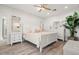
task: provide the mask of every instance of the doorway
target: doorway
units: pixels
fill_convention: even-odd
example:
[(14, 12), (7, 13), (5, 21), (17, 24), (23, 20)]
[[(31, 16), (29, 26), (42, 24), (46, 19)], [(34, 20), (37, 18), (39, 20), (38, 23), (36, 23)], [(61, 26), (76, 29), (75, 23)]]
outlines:
[(5, 25), (5, 19), (1, 18), (0, 19), (0, 46), (6, 45), (5, 32), (8, 32), (5, 30), (8, 30), (4, 28), (7, 27)]

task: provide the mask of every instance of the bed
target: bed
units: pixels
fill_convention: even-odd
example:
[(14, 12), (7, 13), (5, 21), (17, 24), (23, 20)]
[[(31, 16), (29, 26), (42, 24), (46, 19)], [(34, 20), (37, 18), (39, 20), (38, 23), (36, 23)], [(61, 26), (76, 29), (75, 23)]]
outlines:
[(24, 33), (23, 36), (24, 39), (36, 45), (38, 49), (39, 47), (40, 51), (41, 53), (43, 49), (43, 48), (52, 43), (53, 42), (57, 41), (57, 33), (53, 32), (40, 32), (36, 33)]

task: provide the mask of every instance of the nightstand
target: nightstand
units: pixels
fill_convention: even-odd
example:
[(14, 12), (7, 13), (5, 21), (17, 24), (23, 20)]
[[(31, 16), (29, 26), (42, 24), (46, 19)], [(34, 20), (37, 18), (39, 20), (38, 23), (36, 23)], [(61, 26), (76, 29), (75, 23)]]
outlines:
[(20, 32), (12, 32), (10, 36), (10, 41), (11, 47), (13, 43), (21, 42), (22, 44), (22, 33)]

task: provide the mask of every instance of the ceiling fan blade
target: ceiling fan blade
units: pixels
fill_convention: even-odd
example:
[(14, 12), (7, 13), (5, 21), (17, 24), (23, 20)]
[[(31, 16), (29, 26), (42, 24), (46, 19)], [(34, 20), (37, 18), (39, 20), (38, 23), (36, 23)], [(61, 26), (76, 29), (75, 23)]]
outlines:
[(40, 7), (41, 9), (41, 6), (35, 5), (32, 6), (36, 7)]
[(56, 11), (56, 9), (53, 9), (53, 10), (49, 8), (44, 7), (45, 9), (53, 11)]
[(41, 12), (43, 10), (41, 9), (37, 12)]
[(52, 10), (49, 8), (43, 7), (47, 10)]
[(51, 10), (54, 11), (56, 11), (56, 9)]
[(48, 7), (48, 5), (46, 4), (42, 4), (43, 7)]
[(52, 11), (52, 12), (57, 10), (55, 9), (53, 9), (53, 10), (47, 7), (49, 6), (46, 4), (40, 4), (38, 5), (34, 5), (32, 6), (37, 7), (41, 8), (37, 11), (39, 12), (43, 11), (43, 9), (47, 10), (48, 11)]

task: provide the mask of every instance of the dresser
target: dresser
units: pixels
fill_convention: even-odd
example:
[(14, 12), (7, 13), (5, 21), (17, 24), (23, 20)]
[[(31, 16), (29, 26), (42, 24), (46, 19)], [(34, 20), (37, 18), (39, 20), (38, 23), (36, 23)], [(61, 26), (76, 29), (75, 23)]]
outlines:
[(10, 41), (11, 47), (13, 43), (21, 42), (22, 44), (22, 33), (20, 32), (12, 32), (10, 36)]

